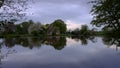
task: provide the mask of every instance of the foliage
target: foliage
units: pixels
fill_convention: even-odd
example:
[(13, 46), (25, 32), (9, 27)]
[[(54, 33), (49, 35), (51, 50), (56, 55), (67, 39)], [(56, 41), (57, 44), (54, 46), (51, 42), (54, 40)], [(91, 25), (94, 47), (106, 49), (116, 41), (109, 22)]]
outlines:
[(17, 30), (16, 31), (17, 34), (23, 34), (23, 30), (21, 26), (19, 25), (21, 24), (17, 24), (16, 27)]
[[(27, 21), (26, 21), (19, 24), (15, 24), (13, 25), (17, 28), (16, 29), (15, 33), (18, 34), (31, 34), (35, 35), (38, 34), (47, 35), (51, 34), (56, 35), (66, 33), (67, 27), (66, 29), (66, 24), (61, 20), (57, 20), (55, 21), (51, 24), (46, 24), (44, 25), (39, 22), (35, 22), (31, 20)], [(3, 26), (0, 26), (0, 28), (5, 28), (6, 26), (5, 27), (3, 21), (0, 21), (1, 22), (3, 23)], [(12, 29), (14, 29), (13, 27)]]
[(89, 2), (93, 4), (93, 6), (91, 12), (93, 16), (94, 16), (92, 21), (91, 24), (96, 26), (99, 27), (103, 26), (103, 28), (107, 28), (110, 29), (108, 28), (112, 29), (110, 28), (118, 30), (119, 28), (120, 30), (120, 6), (119, 8), (120, 4), (120, 0), (95, 0), (93, 1)]
[(27, 8), (29, 1), (30, 0), (0, 0), (0, 11), (1, 9), (0, 14), (0, 18), (1, 20), (5, 20), (10, 21), (11, 19), (15, 20), (13, 19), (20, 20), (24, 18), (26, 13), (24, 12)]
[[(88, 26), (86, 25), (82, 25), (81, 29), (78, 29), (78, 28), (73, 31), (67, 32), (66, 29), (67, 31), (66, 24), (65, 25), (64, 21), (60, 20), (56, 20), (52, 23), (50, 24), (46, 24), (44, 25), (39, 22), (35, 22), (31, 20), (27, 21), (26, 21), (19, 24), (11, 24), (14, 25), (16, 28), (15, 29), (10, 27), (9, 25), (9, 28), (13, 29), (11, 30), (15, 30), (15, 31), (14, 35), (15, 33), (18, 34), (22, 34), (33, 35), (37, 36), (40, 35), (38, 36), (43, 35), (64, 35), (62, 34), (67, 35), (65, 34), (69, 35), (73, 34), (71, 35), (78, 35), (76, 36), (80, 35), (83, 36), (87, 35), (91, 35), (95, 34), (95, 30), (94, 32), (95, 29), (89, 30)], [(8, 30), (10, 34), (12, 33), (8, 28), (7, 32)], [(7, 26), (3, 26), (3, 28), (5, 27)], [(2, 20), (1, 22), (3, 22)]]
[(31, 34), (35, 36), (38, 36), (39, 35), (38, 31), (32, 31)]
[(75, 30), (71, 32), (73, 35), (79, 35), (79, 33), (80, 29), (78, 28), (75, 29)]
[(28, 28), (28, 33), (31, 34), (31, 33), (34, 34), (32, 33), (44, 34), (46, 32), (42, 29), (44, 29), (42, 24), (40, 23), (33, 23), (35, 24), (31, 24)]
[(28, 20), (30, 21), (22, 22), (21, 24), (17, 24), (16, 26), (17, 30), (16, 32), (20, 34), (28, 34), (28, 29), (30, 25), (34, 23), (32, 20)]
[(65, 23), (63, 23), (65, 22), (59, 19), (57, 20), (55, 20), (52, 24), (53, 26), (58, 28), (59, 29), (61, 34), (67, 33), (66, 32), (67, 28)]
[(81, 35), (85, 35), (89, 34), (88, 30), (88, 26), (86, 25), (82, 25), (80, 32)]
[(92, 31), (93, 30), (89, 30), (87, 25), (82, 25), (81, 29), (77, 28), (71, 32), (73, 35), (82, 35), (80, 36), (85, 35), (83, 36), (87, 35), (91, 35), (90, 31), (91, 33)]

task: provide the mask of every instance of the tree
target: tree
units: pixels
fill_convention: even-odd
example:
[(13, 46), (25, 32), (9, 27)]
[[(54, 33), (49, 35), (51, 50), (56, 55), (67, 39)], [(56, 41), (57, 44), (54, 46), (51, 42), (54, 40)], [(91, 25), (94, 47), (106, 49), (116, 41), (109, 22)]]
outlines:
[(28, 22), (30, 21), (26, 22), (22, 22), (21, 25), (23, 32), (23, 33), (28, 34), (28, 29), (31, 24), (33, 24), (33, 22)]
[(0, 9), (1, 7), (2, 5), (3, 7), (4, 0), (0, 0)]
[(44, 26), (40, 23), (33, 23), (35, 24), (31, 24), (28, 28), (28, 33), (31, 34), (36, 35), (41, 34), (45, 34), (45, 31), (44, 33), (42, 26)]
[(79, 34), (80, 30), (81, 29), (77, 28), (75, 30), (70, 33), (74, 35), (79, 35), (80, 33)]
[(24, 12), (27, 8), (27, 6), (29, 2), (29, 0), (0, 0), (0, 11), (1, 9), (0, 14), (0, 18), (1, 20), (5, 20), (10, 21), (12, 19), (20, 20), (24, 18), (26, 13)]
[(83, 35), (88, 35), (89, 34), (88, 30), (88, 26), (86, 25), (82, 25), (81, 27), (80, 34)]
[(28, 21), (20, 23), (22, 24), (18, 24), (16, 25), (17, 31), (17, 33), (22, 34), (28, 34), (29, 31), (28, 30), (30, 25), (35, 23), (31, 20)]
[(116, 30), (120, 30), (120, 6), (119, 8), (120, 4), (120, 0), (95, 0), (93, 1), (89, 2), (93, 4), (93, 6), (91, 12), (93, 16), (94, 16), (92, 21), (91, 24), (97, 26), (97, 27), (101, 27), (102, 26), (104, 30), (104, 28), (107, 29), (105, 28), (111, 29), (111, 28)]
[(65, 22), (59, 19), (57, 20), (56, 20), (51, 24), (56, 27), (60, 30), (61, 35), (62, 34), (66, 33), (67, 28), (65, 23), (63, 23)]
[(16, 27), (17, 30), (16, 31), (17, 34), (23, 34), (23, 30), (20, 24), (17, 24)]

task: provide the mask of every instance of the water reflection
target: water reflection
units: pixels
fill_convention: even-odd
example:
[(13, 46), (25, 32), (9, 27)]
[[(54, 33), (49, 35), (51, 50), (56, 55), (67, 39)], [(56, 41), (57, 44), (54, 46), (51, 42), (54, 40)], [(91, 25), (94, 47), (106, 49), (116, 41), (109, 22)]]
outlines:
[(15, 46), (16, 45), (20, 45), (24, 47), (29, 47), (27, 48), (33, 49), (34, 47), (39, 48), (40, 48), (42, 44), (49, 45), (53, 47), (58, 50), (59, 50), (63, 49), (66, 45), (66, 38), (64, 37), (57, 36), (59, 37), (30, 37), (22, 38), (24, 37), (14, 38), (6, 38), (2, 39), (3, 41), (2, 40), (1, 45), (5, 45), (6, 47), (11, 48)]
[(115, 46), (116, 46), (116, 49), (117, 51), (119, 46), (120, 48), (120, 36), (103, 36), (102, 39), (104, 44), (108, 46), (108, 47)]
[[(2, 63), (2, 59), (6, 58), (6, 56), (7, 58), (9, 54), (17, 53), (17, 49), (12, 49), (13, 47), (18, 46), (26, 47), (30, 49), (36, 48), (40, 48), (43, 44), (54, 47), (56, 50), (60, 50), (64, 48), (66, 45), (66, 38), (64, 37), (57, 36), (59, 37), (30, 37), (22, 38), (24, 37), (12, 38), (4, 38), (0, 40), (0, 47), (1, 45), (0, 50), (0, 68), (3, 68), (1, 67)], [(3, 48), (5, 51), (2, 51)]]
[[(54, 47), (56, 50), (62, 50), (66, 45), (66, 41), (67, 43), (66, 37), (56, 36), (58, 37), (54, 36), (55, 37), (50, 36), (52, 37), (29, 37), (23, 38), (25, 37), (11, 38), (5, 38), (1, 39), (2, 41), (0, 43), (1, 47), (4, 46), (9, 47), (7, 48), (11, 48), (15, 46), (16, 45), (18, 45), (29, 48), (30, 49), (32, 49), (36, 47), (36, 48), (40, 48), (43, 44)], [(97, 40), (98, 37), (92, 36), (71, 36), (67, 38), (71, 39), (70, 38), (76, 41), (77, 42), (79, 42), (80, 40), (81, 44), (82, 45), (86, 45), (90, 43), (87, 41), (91, 41), (93, 43), (100, 42), (98, 41)], [(120, 46), (120, 37), (116, 36), (118, 37), (108, 36), (102, 36), (101, 39), (102, 37), (103, 44), (107, 45), (109, 47), (114, 45), (118, 47)]]
[[(2, 59), (6, 59), (4, 58), (8, 57), (8, 55), (15, 53), (16, 53), (18, 52), (14, 49), (9, 49), (15, 45), (15, 40), (14, 39), (10, 40), (12, 39), (3, 39), (5, 40), (1, 39), (0, 40), (0, 68), (2, 68)], [(4, 50), (6, 51), (2, 51), (2, 48), (6, 49)], [(5, 45), (6, 48), (4, 48)]]
[(89, 40), (93, 42), (94, 43), (98, 41), (96, 40), (95, 36), (72, 36), (71, 38), (76, 40), (77, 41), (81, 41), (82, 46), (83, 45), (87, 45)]
[[(36, 48), (40, 48), (43, 44), (54, 47), (56, 50), (62, 50), (66, 45), (66, 41), (67, 43), (66, 37), (56, 36), (58, 37), (54, 36), (55, 37), (50, 36), (52, 37), (29, 37), (23, 38), (25, 37), (11, 38), (5, 38), (1, 39), (2, 41), (0, 43), (2, 49), (2, 46), (7, 46), (5, 47), (11, 48), (15, 46), (16, 45), (18, 45), (29, 48), (30, 49), (32, 49), (36, 47)], [(97, 40), (98, 37), (92, 36), (71, 36), (67, 38), (71, 39), (70, 38), (76, 41), (77, 42), (79, 42), (80, 40), (81, 44), (82, 45), (86, 45), (90, 43), (87, 41), (91, 41), (93, 43), (100, 42), (98, 41)], [(102, 37), (103, 44), (107, 45), (109, 47), (115, 45), (118, 47), (120, 46), (120, 37), (116, 36), (118, 37), (108, 36), (102, 36), (101, 39)]]
[[(111, 46), (115, 46), (119, 47), (120, 43), (120, 37), (111, 37), (105, 36), (101, 37), (89, 36), (73, 36), (68, 38), (64, 37), (56, 36), (58, 37), (31, 37), (23, 38), (25, 37), (11, 38), (4, 38), (0, 40), (0, 46), (1, 44), (0, 53), (0, 62), (1, 68), (41, 68), (50, 68), (48, 67), (57, 68), (67, 68), (65, 67), (74, 68), (102, 68), (102, 66), (103, 64), (105, 68), (113, 68), (114, 66), (111, 67), (112, 64), (109, 62), (114, 62), (114, 63), (116, 66), (119, 61), (120, 63), (120, 60), (118, 60), (119, 56), (114, 55), (115, 52), (110, 48), (108, 49), (107, 50), (105, 46), (102, 45)], [(11, 53), (13, 55), (12, 58), (9, 58), (9, 60), (3, 62), (2, 59), (7, 59), (4, 57), (11, 57)], [(19, 48), (14, 48), (17, 46), (19, 46), (24, 47), (19, 50)], [(75, 43), (67, 40), (71, 39), (75, 41)], [(84, 48), (82, 48), (83, 46), (80, 45), (89, 45)], [(23, 52), (21, 55), (20, 51), (23, 50)], [(117, 64), (116, 62), (115, 62), (112, 60), (117, 60)], [(71, 44), (72, 46), (68, 47), (66, 47), (70, 45)], [(23, 61), (26, 59), (28, 61)], [(115, 68), (119, 68), (120, 66), (119, 66)], [(77, 43), (80, 42), (81, 42), (81, 44)], [(20, 66), (22, 67), (18, 67), (18, 65)], [(43, 47), (44, 45), (45, 47), (45, 48)], [(38, 48), (38, 50), (35, 49)], [(1, 50), (5, 49), (4, 50), (4, 51)], [(95, 60), (94, 62), (92, 61)], [(24, 67), (21, 66), (23, 65)], [(69, 44), (67, 44), (68, 42)], [(72, 44), (70, 43), (74, 43)], [(104, 59), (104, 63), (103, 61)], [(52, 48), (54, 49), (51, 49)], [(110, 56), (112, 57), (109, 57)], [(60, 67), (57, 67), (58, 66)]]
[(120, 36), (103, 36), (99, 37), (93, 36), (73, 36), (68, 38), (71, 38), (78, 42), (78, 41), (82, 41), (81, 42), (82, 45), (86, 45), (90, 43), (87, 42), (90, 41), (93, 43), (100, 42), (96, 40), (98, 39), (96, 38), (102, 38), (102, 42), (101, 43), (103, 42), (103, 44), (109, 47), (112, 46), (116, 46), (116, 50), (119, 46), (120, 48)]

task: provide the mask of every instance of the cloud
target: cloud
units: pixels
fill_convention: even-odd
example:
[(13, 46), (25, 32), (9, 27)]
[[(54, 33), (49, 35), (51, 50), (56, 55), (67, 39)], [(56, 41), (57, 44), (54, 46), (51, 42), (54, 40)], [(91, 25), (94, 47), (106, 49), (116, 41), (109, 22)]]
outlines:
[(90, 1), (92, 0), (33, 0), (37, 3), (48, 3), (61, 4), (72, 4), (70, 3), (75, 4), (82, 4)]
[[(91, 7), (90, 6), (87, 2), (91, 1), (89, 0), (35, 0), (35, 3), (31, 4), (30, 3), (30, 7), (27, 11), (28, 15), (27, 14), (28, 19), (31, 19), (37, 22), (38, 21), (42, 23), (52, 23), (54, 20), (61, 19), (67, 22), (72, 22), (72, 24), (76, 25), (81, 24), (81, 22), (85, 24), (88, 24), (88, 26), (92, 18), (93, 17), (89, 14), (90, 12)], [(74, 20), (76, 22), (73, 22)], [(70, 21), (67, 21), (68, 20)]]
[(68, 20), (65, 22), (67, 25), (67, 30), (73, 30), (77, 28), (81, 28), (81, 25), (84, 25), (81, 23), (77, 23), (70, 20)]

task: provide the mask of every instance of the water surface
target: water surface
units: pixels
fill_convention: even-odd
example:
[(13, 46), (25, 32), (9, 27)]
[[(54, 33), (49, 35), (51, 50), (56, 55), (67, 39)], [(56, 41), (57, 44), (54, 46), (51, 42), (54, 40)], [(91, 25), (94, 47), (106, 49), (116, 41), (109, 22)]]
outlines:
[(0, 52), (0, 60), (1, 58), (0, 64), (1, 68), (120, 68), (120, 56), (119, 41), (117, 40), (120, 40), (115, 38), (97, 37), (76, 37), (55, 37), (37, 38), (33, 38), (27, 37), (29, 38), (1, 38), (0, 43), (1, 47)]

